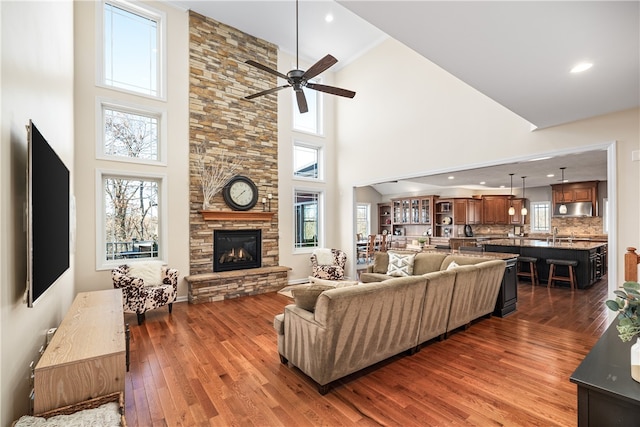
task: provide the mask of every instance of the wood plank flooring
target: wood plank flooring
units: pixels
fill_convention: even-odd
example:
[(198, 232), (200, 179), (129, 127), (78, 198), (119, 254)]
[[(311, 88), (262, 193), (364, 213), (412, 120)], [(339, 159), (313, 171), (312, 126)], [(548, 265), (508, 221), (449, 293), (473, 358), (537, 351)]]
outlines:
[(131, 326), (131, 365), (126, 377), (126, 418), (129, 426), (456, 426), (576, 426), (576, 386), (569, 382), (569, 377), (606, 328), (607, 309), (604, 304), (607, 294), (606, 278), (589, 289), (572, 292), (565, 288), (533, 287), (525, 282), (518, 285), (519, 299), (517, 312), (505, 318), (485, 318), (474, 323), (469, 330), (454, 333), (447, 340), (430, 342), (414, 355), (397, 356), (336, 382), (328, 394), (320, 396), (313, 382), (298, 370), (281, 364), (278, 356), (272, 318), (292, 300), (274, 293), (196, 305), (176, 303), (170, 316), (165, 308), (148, 312), (146, 322), (138, 327), (134, 314), (124, 316)]

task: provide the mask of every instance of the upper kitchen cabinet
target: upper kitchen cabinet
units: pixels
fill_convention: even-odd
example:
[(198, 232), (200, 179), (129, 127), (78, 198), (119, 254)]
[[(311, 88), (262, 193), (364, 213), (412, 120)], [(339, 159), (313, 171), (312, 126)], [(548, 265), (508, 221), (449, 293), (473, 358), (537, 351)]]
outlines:
[(508, 212), (509, 206), (509, 200), (510, 196), (494, 195), (489, 196), (484, 196), (482, 201), (483, 207), (482, 224), (497, 224), (506, 225), (510, 223)]
[(482, 200), (478, 199), (472, 199), (458, 198), (453, 201), (454, 211), (454, 223), (457, 225), (464, 225), (466, 224), (473, 225), (482, 223)]
[(509, 215), (509, 224), (514, 225), (520, 225), (524, 224), (525, 218), (521, 213), (522, 208), (525, 206), (526, 199), (515, 199), (514, 197), (511, 201), (509, 206), (513, 206), (515, 211), (514, 215)]
[(586, 202), (591, 204), (593, 215), (597, 215), (598, 185), (598, 181), (584, 181), (586, 182), (581, 182), (562, 184), (556, 184), (552, 185), (552, 191), (553, 213), (558, 212), (556, 207), (564, 203), (566, 204), (571, 203)]

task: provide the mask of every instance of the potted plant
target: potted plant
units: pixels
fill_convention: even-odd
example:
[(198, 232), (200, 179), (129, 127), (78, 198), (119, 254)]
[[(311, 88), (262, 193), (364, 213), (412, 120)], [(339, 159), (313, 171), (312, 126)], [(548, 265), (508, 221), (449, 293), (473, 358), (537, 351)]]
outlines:
[(640, 304), (640, 284), (636, 282), (625, 282), (621, 289), (615, 290), (614, 293), (617, 296), (616, 300), (607, 300), (605, 303), (609, 309), (618, 312), (618, 322), (617, 329), (620, 337), (623, 342), (628, 342), (636, 335), (640, 333), (640, 319), (638, 311)]
[(418, 239), (419, 245), (422, 249), (423, 248), (425, 244), (427, 239), (422, 237)]
[[(616, 327), (619, 333), (620, 339), (624, 342), (628, 342), (635, 336), (640, 333), (640, 319), (638, 311), (640, 304), (640, 284), (636, 282), (625, 282), (621, 289), (614, 290), (614, 294), (617, 296), (616, 300), (607, 300), (605, 303), (608, 308), (618, 313), (618, 324)], [(640, 337), (637, 341), (631, 348), (631, 377), (636, 381), (640, 382)]]

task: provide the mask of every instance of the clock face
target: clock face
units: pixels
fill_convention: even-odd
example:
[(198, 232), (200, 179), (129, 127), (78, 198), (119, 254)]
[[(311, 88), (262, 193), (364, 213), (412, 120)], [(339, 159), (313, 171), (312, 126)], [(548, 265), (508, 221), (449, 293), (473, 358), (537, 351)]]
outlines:
[(223, 190), (223, 196), (227, 204), (234, 210), (247, 210), (252, 208), (256, 204), (258, 196), (257, 188), (251, 179), (239, 175), (232, 178)]

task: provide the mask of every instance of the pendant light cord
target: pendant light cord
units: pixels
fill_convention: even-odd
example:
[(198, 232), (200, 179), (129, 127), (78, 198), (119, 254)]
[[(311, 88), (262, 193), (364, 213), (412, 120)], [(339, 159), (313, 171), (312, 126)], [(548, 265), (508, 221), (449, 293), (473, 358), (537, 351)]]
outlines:
[(299, 63), (298, 56), (299, 58), (298, 45), (298, 36), (299, 32), (298, 27), (298, 0), (296, 0), (296, 69), (299, 69)]

